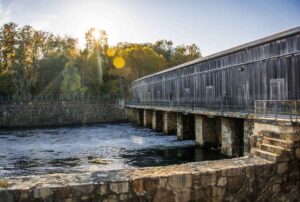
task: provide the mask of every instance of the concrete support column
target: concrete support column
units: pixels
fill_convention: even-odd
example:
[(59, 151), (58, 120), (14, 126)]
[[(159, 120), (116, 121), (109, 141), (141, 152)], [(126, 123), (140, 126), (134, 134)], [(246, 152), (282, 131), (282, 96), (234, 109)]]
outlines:
[(153, 130), (157, 130), (157, 113), (158, 112), (154, 111), (152, 113), (152, 128)]
[(250, 153), (251, 146), (250, 145), (250, 138), (253, 134), (254, 130), (254, 124), (253, 120), (244, 120), (244, 132), (243, 141), (244, 147), (243, 145), (244, 151), (243, 150), (244, 155), (246, 155)]
[(178, 113), (177, 116), (177, 138), (178, 140), (182, 140), (195, 139), (195, 135), (194, 131), (195, 127), (194, 125), (195, 123), (194, 119), (194, 115), (185, 115)]
[(156, 131), (162, 131), (163, 127), (163, 112), (161, 111), (153, 111), (152, 114), (152, 129)]
[(144, 114), (143, 119), (143, 126), (146, 127), (151, 128), (152, 126), (151, 122), (152, 116), (151, 111), (149, 110), (144, 109), (144, 113), (143, 116)]
[(133, 123), (137, 122), (136, 116), (138, 109), (130, 108), (125, 108), (125, 111), (126, 119), (131, 122), (135, 122)]
[(206, 135), (202, 132), (206, 130), (203, 127), (204, 117), (200, 115), (195, 115), (195, 141), (197, 145), (204, 146), (204, 135)]
[(238, 135), (236, 130), (236, 126), (235, 119), (229, 118), (222, 118), (221, 121), (221, 128), (222, 140), (221, 153), (226, 155), (229, 156), (238, 156), (239, 152), (239, 142), (237, 138)]
[(216, 118), (209, 118), (205, 116), (201, 115), (195, 115), (195, 138), (196, 144), (205, 147), (219, 147), (220, 143), (219, 142), (219, 136), (221, 135), (220, 124), (220, 120)]
[(136, 119), (137, 125), (142, 126), (143, 124), (143, 117), (141, 115), (141, 111), (143, 114), (143, 111), (139, 109), (137, 109), (136, 112)]
[(183, 115), (179, 113), (177, 113), (177, 139), (179, 140), (183, 140)]
[(177, 118), (176, 113), (168, 112), (163, 112), (163, 130), (164, 134), (169, 134), (174, 133), (176, 132), (177, 124)]

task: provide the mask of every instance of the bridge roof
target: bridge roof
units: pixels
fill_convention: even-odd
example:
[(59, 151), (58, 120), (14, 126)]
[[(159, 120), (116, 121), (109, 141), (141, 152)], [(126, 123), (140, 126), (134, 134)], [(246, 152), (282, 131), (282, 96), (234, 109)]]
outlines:
[(228, 49), (205, 57), (196, 59), (179, 65), (160, 71), (149, 75), (145, 76), (133, 81), (133, 83), (148, 78), (158, 75), (175, 70), (194, 64), (202, 62), (209, 60), (226, 55), (236, 52), (241, 50), (259, 45), (272, 41), (287, 37), (295, 34), (300, 33), (300, 26), (294, 28), (277, 33), (260, 39), (247, 43)]

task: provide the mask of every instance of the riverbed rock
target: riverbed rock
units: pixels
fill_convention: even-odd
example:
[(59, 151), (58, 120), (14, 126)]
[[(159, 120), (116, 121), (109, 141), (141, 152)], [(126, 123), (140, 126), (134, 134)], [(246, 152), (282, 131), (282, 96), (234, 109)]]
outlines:
[(0, 180), (0, 188), (7, 188), (11, 186), (8, 181), (4, 180)]
[(106, 165), (111, 163), (111, 161), (109, 160), (97, 158), (95, 159), (93, 159), (89, 160), (89, 163), (96, 164), (101, 164)]

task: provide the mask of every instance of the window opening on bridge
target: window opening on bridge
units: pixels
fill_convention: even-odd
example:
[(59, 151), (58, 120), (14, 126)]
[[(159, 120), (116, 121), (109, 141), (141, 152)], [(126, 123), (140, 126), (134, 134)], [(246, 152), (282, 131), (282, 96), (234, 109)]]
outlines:
[(271, 79), (270, 82), (270, 94), (271, 100), (283, 100), (285, 99), (284, 88), (284, 79)]
[(242, 109), (246, 107), (247, 107), (248, 96), (248, 92), (247, 87), (245, 83), (244, 83), (237, 85), (237, 107)]
[(270, 92), (271, 100), (278, 101), (276, 102), (271, 102), (269, 107), (268, 105), (267, 107), (272, 109), (273, 112), (270, 113), (274, 114), (278, 114), (277, 113), (286, 111), (287, 109), (284, 108), (286, 107), (285, 104), (282, 102), (280, 101), (285, 100), (284, 87), (284, 79), (271, 79), (270, 82)]
[(211, 86), (207, 86), (206, 89), (206, 100), (209, 101), (213, 101), (215, 97), (214, 92), (214, 86), (210, 85)]
[(184, 97), (186, 101), (190, 100), (190, 88), (184, 88)]

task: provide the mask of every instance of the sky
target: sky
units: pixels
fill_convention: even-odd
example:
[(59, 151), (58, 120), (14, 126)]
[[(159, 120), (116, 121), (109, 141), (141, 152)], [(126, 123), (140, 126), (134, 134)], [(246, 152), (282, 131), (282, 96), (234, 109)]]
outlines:
[(153, 42), (162, 39), (172, 40), (175, 45), (194, 43), (200, 47), (201, 53), (205, 56), (248, 42), (288, 29), (298, 26), (300, 26), (300, 0), (191, 0), (0, 0), (0, 25), (9, 22), (14, 22), (20, 25), (31, 24), (34, 28), (62, 35), (68, 35), (77, 38), (81, 47), (84, 45), (84, 34), (91, 26), (108, 32), (109, 44), (113, 45), (119, 42), (136, 42), (140, 43)]

